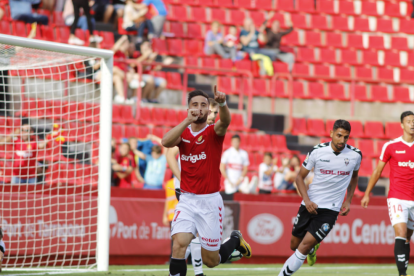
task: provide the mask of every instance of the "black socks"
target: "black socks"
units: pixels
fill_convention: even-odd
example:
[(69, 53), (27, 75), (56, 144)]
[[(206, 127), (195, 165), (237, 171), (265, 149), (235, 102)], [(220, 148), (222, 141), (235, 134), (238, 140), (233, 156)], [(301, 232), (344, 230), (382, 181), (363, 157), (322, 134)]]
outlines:
[(226, 263), (229, 257), (233, 252), (240, 244), (240, 240), (238, 236), (231, 236), (226, 242), (222, 244), (220, 248), (219, 253), (221, 257), (220, 263)]
[(187, 264), (185, 259), (179, 259), (171, 258), (170, 263), (170, 276), (186, 276), (187, 270)]
[(395, 240), (395, 246), (394, 251), (395, 259), (399, 275), (406, 275), (406, 263), (407, 259), (406, 258), (407, 248), (406, 243), (406, 239), (401, 237), (396, 237)]

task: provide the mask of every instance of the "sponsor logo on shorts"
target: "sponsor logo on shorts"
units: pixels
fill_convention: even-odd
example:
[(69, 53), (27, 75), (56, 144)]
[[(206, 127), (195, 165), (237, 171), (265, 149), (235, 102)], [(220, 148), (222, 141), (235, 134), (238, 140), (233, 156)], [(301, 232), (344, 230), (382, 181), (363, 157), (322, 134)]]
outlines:
[(404, 154), (407, 152), (404, 150), (402, 151), (396, 151), (396, 154)]
[(277, 217), (272, 214), (266, 213), (261, 214), (257, 215), (250, 220), (247, 227), (248, 233), (251, 239), (258, 243), (263, 244), (272, 244), (278, 241), (281, 237), (284, 231), (284, 227), (282, 221)]
[(215, 247), (218, 246), (218, 243), (214, 244), (211, 244), (207, 243), (207, 246), (211, 247)]
[(412, 170), (414, 167), (414, 162), (411, 162), (410, 160), (407, 162), (398, 162), (398, 166), (403, 167), (410, 167)]
[(219, 239), (213, 239), (202, 237), (202, 239), (204, 242), (211, 243), (217, 243), (221, 240)]
[(189, 156), (183, 155), (181, 155), (181, 160), (184, 161), (189, 161), (193, 163), (195, 163), (200, 160), (204, 160), (206, 159), (206, 155), (205, 152), (202, 152), (202, 153), (198, 155), (194, 155), (190, 154)]
[(330, 225), (328, 223), (324, 223), (321, 227), (321, 228), (324, 232), (328, 232), (330, 229)]
[(320, 169), (320, 173), (330, 175), (350, 175), (350, 171), (338, 171), (336, 172), (332, 170), (328, 170)]

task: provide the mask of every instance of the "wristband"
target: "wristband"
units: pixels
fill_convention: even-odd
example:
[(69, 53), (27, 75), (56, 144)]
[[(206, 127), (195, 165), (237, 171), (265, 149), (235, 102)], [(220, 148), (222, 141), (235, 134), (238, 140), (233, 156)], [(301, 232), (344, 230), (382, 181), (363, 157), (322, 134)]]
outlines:
[(226, 105), (226, 101), (223, 103), (218, 103), (218, 104), (220, 107), (224, 107)]

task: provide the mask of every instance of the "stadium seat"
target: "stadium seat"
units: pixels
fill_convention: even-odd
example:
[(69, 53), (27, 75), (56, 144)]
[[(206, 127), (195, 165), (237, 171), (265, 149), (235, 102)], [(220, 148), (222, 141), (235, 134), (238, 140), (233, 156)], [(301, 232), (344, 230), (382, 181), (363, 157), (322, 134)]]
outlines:
[(177, 125), (181, 122), (178, 118), (176, 110), (172, 109), (166, 109), (165, 112), (165, 124), (166, 126), (170, 126), (172, 127)]
[(348, 34), (347, 37), (347, 43), (348, 47), (353, 48), (361, 49), (364, 48), (363, 43), (363, 39), (362, 35), (356, 34)]
[(265, 134), (263, 135), (259, 135), (259, 151), (264, 152), (272, 152), (273, 150), (271, 140), (271, 136), (269, 134)]
[(308, 135), (313, 136), (326, 136), (327, 134), (325, 129), (325, 125), (323, 120), (321, 119), (308, 119), (307, 122), (307, 129)]
[(357, 51), (356, 51), (344, 49), (340, 51), (340, 62), (343, 64), (357, 65), (361, 63), (358, 60)]
[(376, 154), (374, 146), (374, 141), (371, 139), (359, 139), (358, 143), (358, 147), (361, 151), (363, 154), (363, 156), (370, 157), (377, 157)]
[(388, 90), (386, 86), (374, 85), (372, 85), (371, 88), (371, 96), (374, 101), (385, 102), (391, 102), (388, 96)]
[(10, 23), (7, 21), (3, 20), (1, 21), (0, 22), (0, 33), (8, 35), (11, 35), (12, 34), (10, 26)]
[(293, 91), (293, 98), (305, 99), (308, 98), (305, 94), (304, 88), (303, 86), (303, 82), (299, 81), (293, 81), (292, 85)]
[(326, 99), (326, 97), (324, 91), (324, 86), (322, 83), (316, 82), (308, 82), (308, 94), (309, 98), (314, 99)]
[[(382, 152), (383, 146), (388, 142), (389, 142), (388, 138), (387, 140), (377, 140), (376, 145), (376, 152), (377, 156), (380, 156)], [(393, 137), (395, 138), (398, 136)]]
[(162, 55), (166, 55), (168, 53), (167, 46), (167, 41), (162, 39), (153, 39), (152, 42), (152, 46), (154, 51)]
[(407, 87), (395, 86), (393, 88), (393, 100), (397, 102), (410, 103), (414, 102), (410, 99), (410, 93), (408, 88)]
[(377, 75), (379, 80), (385, 81), (389, 81), (393, 82), (394, 80), (394, 76), (393, 69), (391, 68), (378, 68)]
[(326, 0), (322, 1), (317, 1), (317, 11), (319, 11), (321, 13), (330, 14), (334, 14), (335, 12), (334, 1), (332, 0)]
[(333, 30), (344, 31), (350, 31), (349, 25), (348, 22), (348, 18), (343, 16), (332, 16), (332, 28)]
[(359, 175), (367, 177), (371, 175), (373, 171), (372, 159), (371, 158), (363, 157), (359, 171)]
[(339, 11), (343, 14), (351, 15), (355, 15), (354, 2), (352, 1), (344, 0), (340, 0), (339, 3)]
[[(121, 118), (122, 118), (121, 122), (125, 124), (130, 124), (134, 123), (135, 119), (134, 118), (134, 114), (133, 107), (130, 105), (122, 105), (121, 108)], [(141, 113), (143, 109), (144, 108), (141, 108)]]
[(297, 57), (297, 61), (306, 62), (315, 62), (316, 60), (314, 48), (310, 48), (306, 47), (304, 48), (298, 48), (297, 54), (296, 59)]
[(103, 40), (100, 44), (101, 47), (105, 49), (111, 49), (115, 43), (114, 38), (114, 33), (112, 32), (107, 32), (104, 31), (100, 32), (101, 37), (102, 35)]
[(365, 132), (364, 132), (366, 137), (368, 137), (380, 139), (385, 139), (386, 137), (385, 138), (384, 128), (382, 122), (380, 122), (366, 121), (364, 127)]
[(264, 13), (260, 11), (250, 11), (248, 14), (248, 15), (253, 21), (256, 26), (260, 26), (264, 21), (265, 20)]
[(116, 123), (120, 123), (122, 121), (121, 112), (121, 106), (119, 105), (113, 104), (112, 107), (112, 122)]
[(284, 73), (288, 74), (289, 73), (288, 64), (286, 63), (275, 61), (277, 62), (273, 62), (274, 72), (279, 73)]
[(305, 34), (305, 44), (310, 46), (319, 47), (323, 46), (321, 38), (321, 33), (319, 32), (310, 31), (306, 31)]
[(169, 55), (176, 56), (181, 56), (183, 52), (182, 40), (180, 39), (168, 39), (167, 41), (168, 53)]
[[(366, 85), (355, 85), (355, 94), (354, 99), (357, 101), (363, 101), (367, 102), (372, 100), (368, 98), (366, 89)], [(352, 87), (350, 87), (350, 93), (352, 93)]]
[(138, 138), (141, 139), (147, 138), (148, 134), (150, 134), (150, 130), (149, 127), (143, 126), (138, 126)]
[(375, 51), (368, 50), (364, 50), (363, 52), (362, 50), (362, 63), (368, 65), (380, 65), (378, 57), (378, 53)]
[(295, 25), (295, 28), (303, 29), (307, 29), (309, 28), (307, 23), (306, 16), (305, 14), (291, 14), (291, 20), (294, 27)]
[(271, 10), (272, 8), (272, 1), (268, 0), (253, 1), (249, 0), (236, 0), (235, 2), (235, 6), (246, 9), (253, 10), (257, 9), (264, 10)]
[(152, 124), (162, 126), (166, 124), (165, 113), (165, 109), (159, 108), (154, 108), (150, 109), (150, 115), (152, 120)]
[(321, 62), (332, 64), (333, 64), (337, 63), (336, 54), (336, 50), (332, 49), (320, 49), (319, 54), (320, 63)]
[(393, 33), (395, 32), (393, 28), (393, 24), (392, 19), (382, 19), (378, 18), (377, 21), (377, 32), (389, 33)]
[(414, 34), (414, 21), (410, 19), (401, 19), (400, 22), (400, 28), (399, 30), (401, 33)]
[(276, 80), (275, 82), (271, 82), (271, 93), (273, 93), (273, 96), (275, 97), (282, 98), (286, 98), (290, 96), (286, 93), (286, 91), (284, 82), (280, 80)]
[(402, 135), (403, 132), (401, 128), (401, 123), (399, 122), (386, 122), (385, 129), (385, 136), (390, 139), (394, 139)]
[(286, 136), (282, 135), (271, 135), (273, 150), (275, 152), (282, 153), (291, 151), (287, 148)]
[(202, 26), (201, 24), (193, 23), (188, 23), (187, 26), (187, 38), (196, 39), (204, 39), (204, 36), (202, 32)]
[(177, 72), (167, 72), (166, 74), (167, 86), (169, 89), (176, 90), (182, 90), (183, 88), (181, 78), (181, 74)]
[(414, 66), (414, 53), (410, 52), (408, 54), (407, 62), (407, 66)]
[[(207, 17), (206, 14), (206, 9), (203, 7), (189, 7), (189, 14), (188, 21), (200, 23), (208, 23)], [(187, 17), (182, 17), (185, 18)]]
[(385, 50), (384, 41), (384, 37), (382, 36), (369, 36), (369, 48), (372, 49)]
[(400, 72), (400, 81), (403, 82), (412, 82), (412, 81), (414, 78), (414, 71), (409, 69), (401, 69)]
[(400, 11), (400, 3), (398, 2), (389, 2), (387, 1), (385, 2), (384, 15), (391, 17), (403, 17)]
[(252, 71), (252, 62), (249, 60), (241, 60), (235, 63), (236, 70), (243, 70)]
[(259, 135), (254, 133), (249, 133), (251, 134), (247, 135), (248, 139), (248, 142), (250, 150), (256, 152), (260, 150), (260, 140)]
[(245, 129), (243, 115), (239, 113), (233, 113), (231, 116), (232, 120), (229, 128), (233, 130), (236, 130), (241, 131)]
[(174, 34), (174, 37), (178, 38), (182, 38), (186, 37), (184, 30), (184, 24), (181, 22), (170, 22), (170, 32)]
[(122, 125), (117, 124), (113, 124), (112, 127), (112, 138), (113, 138), (118, 141), (124, 137), (124, 133), (125, 127)]
[(291, 0), (277, 0), (277, 3), (276, 7), (278, 10), (282, 10), (287, 12), (291, 12), (295, 11), (294, 6), (294, 2)]
[(359, 79), (364, 79), (368, 81), (373, 79), (373, 72), (371, 67), (364, 67), (360, 66), (362, 67), (355, 67), (355, 76)]
[(351, 68), (346, 66), (344, 66), (336, 65), (334, 68), (334, 76), (338, 78), (351, 78)]
[(350, 125), (351, 123), (352, 133), (352, 137), (363, 138), (365, 137), (363, 130), (363, 126), (361, 122), (359, 121), (349, 121)]
[(376, 1), (361, 1), (362, 4), (361, 9), (361, 14), (368, 16), (379, 16), (378, 12), (377, 11), (377, 5)]
[(349, 98), (347, 95), (346, 97), (344, 85), (337, 83), (328, 83), (328, 95), (327, 99), (330, 100), (348, 101), (349, 99)]
[(341, 48), (343, 47), (342, 34), (330, 32), (326, 32), (328, 33), (325, 33), (326, 42), (326, 46), (328, 47)]
[(354, 31), (365, 32), (371, 32), (369, 24), (369, 22), (368, 18), (355, 17), (354, 20)]
[[(28, 35), (26, 31), (26, 27), (24, 22), (20, 21), (12, 21), (12, 34), (16, 36), (25, 37), (29, 36)], [(67, 43), (67, 42), (68, 41), (64, 42)]]
[(54, 11), (53, 14), (53, 18), (52, 22), (51, 22), (54, 27), (66, 27), (66, 26), (62, 12), (56, 11)]
[(211, 10), (210, 8), (211, 21), (216, 21), (214, 20), (221, 22), (225, 22), (226, 20), (226, 11), (224, 9), (216, 8), (212, 8)]
[(396, 50), (408, 51), (410, 50), (408, 46), (408, 41), (406, 37), (391, 37), (391, 49)]
[(330, 78), (330, 69), (329, 65), (314, 65), (314, 74), (315, 76), (323, 78), (323, 77)]
[(284, 45), (292, 46), (296, 45), (300, 45), (299, 39), (299, 35), (297, 30), (296, 32), (295, 30), (293, 31), (287, 35), (283, 37), (281, 44)]
[(161, 127), (154, 127), (153, 129), (152, 127), (152, 132), (151, 134), (156, 136), (157, 137), (162, 138), (164, 135), (164, 129)]
[[(390, 66), (400, 67), (401, 66), (400, 61), (400, 56), (399, 52), (389, 51), (385, 51), (384, 62), (385, 65)], [(391, 68), (390, 70), (392, 70)]]
[(150, 111), (148, 107), (141, 107), (140, 110), (140, 115), (137, 123), (140, 124), (144, 125), (151, 124), (152, 121), (150, 115)]
[[(171, 5), (170, 7), (171, 9), (167, 16), (167, 20), (172, 21), (186, 21), (190, 19), (187, 16), (187, 10), (185, 6), (179, 5)], [(190, 13), (191, 15), (191, 12)]]
[(293, 118), (292, 135), (308, 135), (306, 123), (306, 118)]
[(203, 48), (203, 42), (198, 40), (186, 40), (184, 41), (185, 51), (185, 55), (190, 56), (197, 56), (204, 55)]
[(243, 22), (245, 17), (245, 13), (243, 11), (239, 10), (230, 10), (229, 13), (229, 22), (226, 22), (230, 24), (232, 21), (232, 24), (237, 25), (243, 25)]
[[(331, 29), (328, 24), (327, 17), (328, 16), (318, 15), (312, 15), (311, 20), (311, 28), (315, 29), (324, 30), (329, 30)], [(332, 33), (327, 33), (328, 35)], [(328, 42), (327, 45), (330, 45)]]
[(293, 74), (298, 76), (298, 75), (303, 77), (310, 76), (310, 68), (308, 64), (306, 64), (296, 63), (293, 68), (292, 72)]
[(299, 12), (308, 13), (314, 13), (315, 11), (315, 3), (311, 1), (305, 0), (296, 0), (295, 2), (296, 6), (296, 10)]
[(212, 74), (214, 75), (218, 73), (216, 71), (208, 70), (203, 70), (206, 68), (210, 68), (208, 69), (215, 68), (213, 69), (217, 68), (216, 65), (216, 59), (212, 57), (203, 57), (201, 60), (201, 66), (203, 69), (201, 70), (201, 74)]
[(356, 142), (353, 138), (349, 138), (347, 144), (352, 146), (355, 147), (356, 147)]
[(131, 137), (137, 138), (139, 135), (138, 126), (134, 125), (126, 125), (125, 128), (125, 132), (124, 134), (125, 138), (133, 138)]
[(219, 76), (217, 79), (217, 86), (219, 90), (224, 92), (226, 94), (236, 94), (234, 90), (233, 91), (232, 79), (231, 77)]

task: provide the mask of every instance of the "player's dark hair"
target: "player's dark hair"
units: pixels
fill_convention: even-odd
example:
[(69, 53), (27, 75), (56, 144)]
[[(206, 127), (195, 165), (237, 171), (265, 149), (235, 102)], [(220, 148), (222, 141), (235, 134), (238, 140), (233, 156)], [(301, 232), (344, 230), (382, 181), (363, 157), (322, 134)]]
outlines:
[(154, 153), (160, 154), (162, 152), (162, 148), (158, 145), (154, 145), (151, 150), (151, 152), (156, 152)]
[(213, 108), (219, 105), (218, 104), (213, 98), (212, 98), (207, 99), (209, 100), (210, 107), (214, 107)]
[(209, 103), (209, 98), (207, 94), (204, 92), (200, 90), (195, 90), (191, 92), (188, 95), (188, 104), (190, 104), (191, 99), (197, 96), (202, 96), (206, 98)]
[(351, 126), (349, 122), (345, 120), (340, 119), (336, 121), (335, 122), (333, 126), (333, 131), (335, 131), (340, 128), (341, 128), (349, 132), (351, 132)]
[(239, 140), (240, 142), (241, 139), (239, 135), (237, 134), (236, 134), (232, 136), (232, 139), (236, 139), (235, 138)]
[(273, 158), (273, 156), (271, 152), (266, 152), (265, 151), (264, 156), (270, 156), (268, 157)]
[(414, 115), (414, 113), (411, 111), (406, 111), (402, 113), (400, 119), (401, 119), (401, 123), (403, 123), (404, 118), (408, 116)]

